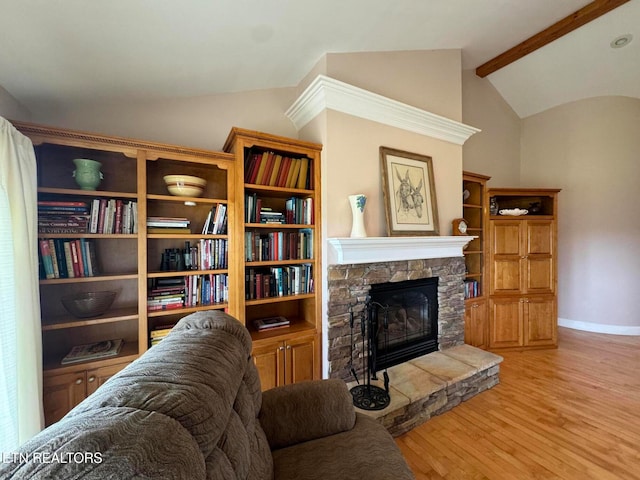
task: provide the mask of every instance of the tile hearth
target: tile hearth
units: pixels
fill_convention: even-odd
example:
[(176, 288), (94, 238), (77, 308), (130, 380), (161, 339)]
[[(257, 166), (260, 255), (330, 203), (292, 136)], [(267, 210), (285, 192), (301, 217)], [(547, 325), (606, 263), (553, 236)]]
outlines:
[[(388, 369), (391, 403), (385, 409), (377, 411), (355, 410), (379, 420), (394, 436), (398, 436), (423, 423), (432, 417), (445, 412), (483, 391), (493, 387), (499, 383), (499, 364), (504, 360), (500, 356), (465, 344), (425, 355)], [(384, 389), (381, 371), (378, 380), (370, 382)], [(358, 384), (354, 381), (348, 384), (349, 388)]]

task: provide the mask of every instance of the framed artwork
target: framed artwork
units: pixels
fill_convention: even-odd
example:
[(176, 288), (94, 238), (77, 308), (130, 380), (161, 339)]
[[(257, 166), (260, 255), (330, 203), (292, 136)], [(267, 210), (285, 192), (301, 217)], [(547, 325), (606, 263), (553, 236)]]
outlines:
[(439, 235), (438, 213), (432, 163), (431, 157), (380, 146), (380, 157), (383, 175), (382, 180), (388, 236)]

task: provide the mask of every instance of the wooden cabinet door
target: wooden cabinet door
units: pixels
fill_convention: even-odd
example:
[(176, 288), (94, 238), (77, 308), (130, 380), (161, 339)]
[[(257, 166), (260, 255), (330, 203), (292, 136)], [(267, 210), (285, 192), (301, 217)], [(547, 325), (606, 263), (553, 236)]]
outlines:
[(309, 380), (313, 380), (317, 378), (316, 372), (319, 368), (316, 364), (316, 343), (315, 336), (308, 336), (287, 341), (285, 346), (286, 358), (285, 363), (286, 375), (286, 383), (289, 384)]
[(557, 310), (555, 297), (551, 296), (543, 296), (539, 297), (528, 297), (524, 299), (523, 319), (524, 329), (524, 346), (548, 346), (557, 344)]
[(500, 220), (498, 221), (491, 221), (490, 227), (491, 253), (490, 263), (491, 267), (490, 278), (490, 294), (501, 294), (520, 293), (521, 282), (521, 221), (517, 220)]
[(285, 384), (285, 357), (284, 353), (285, 349), (283, 342), (277, 341), (262, 345), (254, 346), (252, 355), (260, 377), (262, 391)]
[(101, 367), (87, 371), (86, 376), (86, 395), (89, 396), (94, 392), (112, 376), (125, 367), (127, 363), (111, 365)]
[(465, 315), (465, 343), (480, 348), (485, 349), (489, 347), (488, 332), (488, 327), (487, 308), (486, 301), (482, 299), (478, 300), (473, 300), (466, 302)]
[(555, 285), (554, 258), (554, 223), (550, 220), (529, 220), (524, 223), (524, 235), (523, 256), (525, 260), (524, 266), (522, 292), (530, 294), (536, 293), (545, 294), (550, 294), (555, 292)]
[(489, 344), (490, 348), (518, 347), (523, 345), (523, 324), (522, 319), (523, 303), (523, 299), (519, 297), (506, 297), (504, 298), (494, 298), (490, 299), (489, 308), (490, 312), (489, 319)]
[(45, 375), (43, 379), (43, 398), (45, 421), (45, 426), (48, 426), (58, 421), (86, 397), (86, 375), (85, 371), (56, 375)]

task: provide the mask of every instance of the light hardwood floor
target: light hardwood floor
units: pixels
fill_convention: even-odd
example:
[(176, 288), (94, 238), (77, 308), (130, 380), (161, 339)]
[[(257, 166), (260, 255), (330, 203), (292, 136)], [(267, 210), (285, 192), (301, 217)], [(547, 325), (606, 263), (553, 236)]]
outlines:
[(554, 479), (597, 480), (640, 479), (640, 337), (604, 335), (559, 328), (559, 349), (521, 352), (503, 352), (499, 385), (395, 439), (418, 479), (489, 479), (493, 480)]

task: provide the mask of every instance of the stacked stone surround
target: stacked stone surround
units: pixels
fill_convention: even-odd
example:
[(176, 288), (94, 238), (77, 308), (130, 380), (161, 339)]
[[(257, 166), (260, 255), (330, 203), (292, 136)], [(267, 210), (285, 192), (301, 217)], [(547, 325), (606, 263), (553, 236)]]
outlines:
[[(354, 348), (353, 363), (361, 379), (363, 348), (359, 325), (359, 320), (372, 284), (438, 277), (438, 302), (439, 306), (438, 321), (438, 339), (439, 349), (443, 350), (464, 344), (464, 286), (465, 266), (463, 257), (444, 258), (356, 264), (330, 265), (328, 271), (328, 329), (327, 333), (329, 374), (333, 378), (341, 378), (347, 381), (353, 380), (350, 370), (351, 349), (352, 343)], [(350, 309), (356, 318), (356, 327), (352, 335), (350, 327)]]

